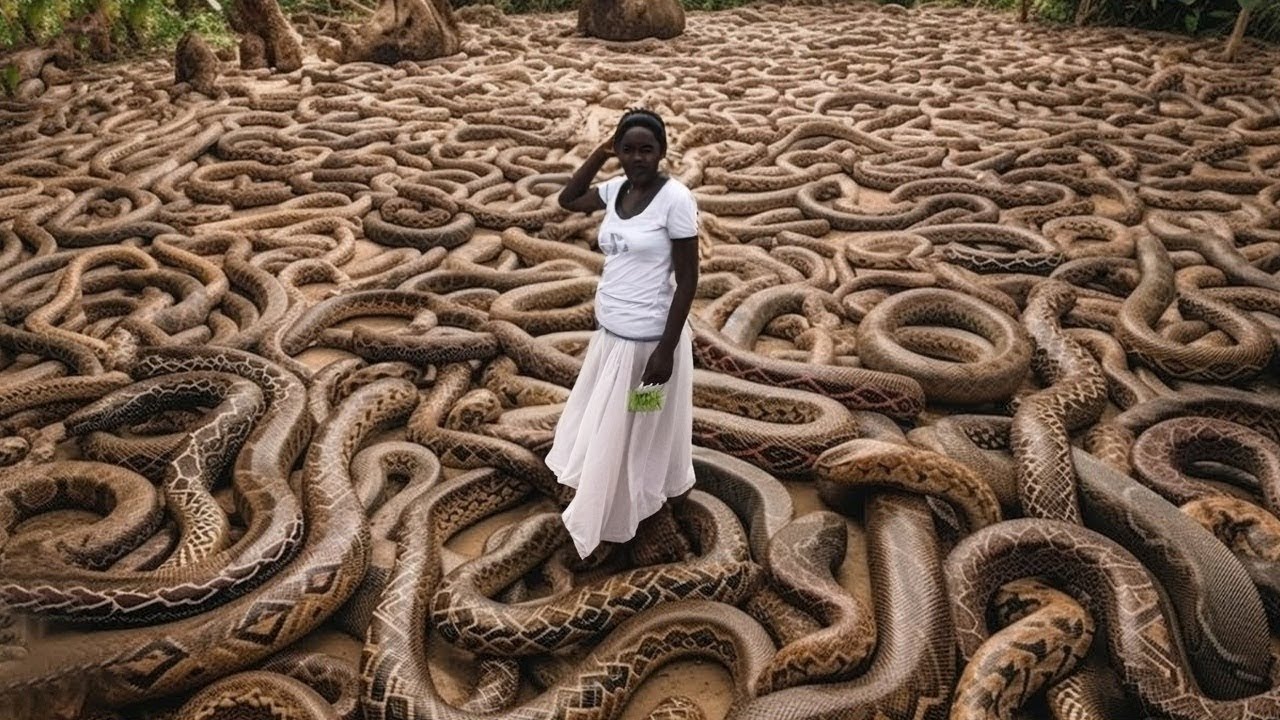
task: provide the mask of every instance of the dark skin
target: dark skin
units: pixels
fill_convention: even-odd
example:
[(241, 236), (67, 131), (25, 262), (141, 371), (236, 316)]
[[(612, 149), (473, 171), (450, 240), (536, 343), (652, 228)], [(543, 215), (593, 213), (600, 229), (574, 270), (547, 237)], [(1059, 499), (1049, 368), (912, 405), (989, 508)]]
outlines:
[[(641, 127), (631, 127), (614, 143), (612, 137), (597, 146), (573, 175), (558, 197), (559, 205), (568, 210), (589, 213), (604, 209), (604, 201), (589, 184), (610, 157), (617, 157), (628, 179), (617, 201), (619, 215), (624, 218), (634, 217), (645, 209), (669, 178), (658, 169), (666, 150), (649, 129)], [(674, 352), (691, 308), (698, 279), (698, 245), (696, 237), (674, 238), (671, 244), (673, 270), (676, 286), (661, 339), (650, 355), (642, 377), (643, 383), (665, 383), (671, 377), (674, 361)]]

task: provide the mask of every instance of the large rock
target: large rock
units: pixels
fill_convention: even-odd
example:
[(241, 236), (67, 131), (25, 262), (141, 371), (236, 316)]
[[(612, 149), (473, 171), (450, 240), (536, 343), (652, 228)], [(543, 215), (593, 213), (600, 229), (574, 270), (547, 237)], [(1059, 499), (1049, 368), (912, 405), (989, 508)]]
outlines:
[(291, 72), (300, 68), (302, 64), (302, 48), (301, 39), (285, 17), (276, 0), (234, 0), (226, 16), (232, 29), (241, 34), (241, 66), (245, 69), (257, 69), (263, 67), (271, 67), (281, 72)]
[(448, 0), (380, 0), (380, 4), (364, 25), (355, 31), (344, 28), (340, 38), (343, 47), (341, 59), (345, 62), (371, 61), (390, 65), (403, 60), (425, 60), (455, 54), (459, 49), (458, 26)]
[(241, 68), (245, 70), (254, 70), (269, 67), (266, 44), (262, 37), (255, 33), (247, 33), (242, 37), (239, 47), (239, 59)]
[[(17, 75), (0, 81), (0, 86), (9, 85), (7, 89), (15, 93), (17, 99), (29, 101), (38, 97), (50, 87), (68, 82), (71, 77), (65, 68), (73, 67), (83, 59), (67, 37), (63, 36), (54, 42), (54, 48), (30, 48), (5, 56), (0, 56), (0, 70), (15, 71)], [(6, 88), (0, 87), (1, 94)]]
[(23, 81), (40, 76), (44, 66), (54, 59), (56, 53), (53, 49), (37, 48), (30, 48), (0, 59), (0, 66), (11, 66), (16, 70), (18, 81)]
[(652, 37), (667, 39), (680, 35), (685, 28), (685, 14), (680, 0), (582, 0), (579, 8), (578, 31), (584, 35), (610, 40), (626, 41)]
[(199, 34), (189, 32), (180, 39), (175, 52), (175, 83), (189, 83), (191, 88), (211, 98), (216, 95), (215, 85), (219, 61), (213, 50)]

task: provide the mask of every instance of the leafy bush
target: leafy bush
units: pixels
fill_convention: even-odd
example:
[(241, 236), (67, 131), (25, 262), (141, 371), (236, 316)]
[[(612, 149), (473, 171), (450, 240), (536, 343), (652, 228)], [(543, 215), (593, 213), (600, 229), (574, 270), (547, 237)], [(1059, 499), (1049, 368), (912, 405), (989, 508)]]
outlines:
[[(220, 10), (214, 8), (217, 0), (82, 0), (0, 0), (0, 48), (28, 45), (47, 45), (92, 13), (100, 12), (110, 31), (110, 38), (113, 46), (126, 51), (143, 51), (172, 47), (187, 30), (200, 31), (213, 45), (225, 45), (233, 41)], [(72, 30), (72, 35), (78, 46), (83, 46), (83, 40)]]
[[(1229, 34), (1241, 7), (1239, 0), (1031, 0), (1031, 16), (1055, 22), (1074, 22), (1080, 14), (1088, 24), (1116, 25), (1193, 34)], [(1249, 26), (1249, 35), (1280, 43), (1280, 0), (1262, 0), (1255, 10)], [(961, 4), (1016, 9), (1019, 0), (961, 0)]]
[(1263, 3), (1261, 8), (1255, 10), (1249, 27), (1249, 33), (1256, 37), (1268, 39), (1274, 42), (1280, 43), (1280, 2)]

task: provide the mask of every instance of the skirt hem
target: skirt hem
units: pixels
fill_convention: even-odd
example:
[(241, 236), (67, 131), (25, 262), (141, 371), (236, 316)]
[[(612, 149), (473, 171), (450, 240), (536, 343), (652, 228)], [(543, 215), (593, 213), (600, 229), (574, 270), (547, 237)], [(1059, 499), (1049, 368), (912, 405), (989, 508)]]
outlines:
[(599, 542), (625, 542), (633, 538), (640, 521), (656, 513), (667, 499), (684, 493), (694, 485), (692, 458), (692, 342), (687, 327), (676, 350), (664, 408), (656, 412), (637, 413), (627, 410), (627, 396), (639, 381), (656, 343), (627, 340), (602, 329), (592, 336), (579, 374), (557, 424), (554, 443), (544, 460), (559, 484), (574, 489), (574, 497), (561, 514), (580, 556), (587, 557)]

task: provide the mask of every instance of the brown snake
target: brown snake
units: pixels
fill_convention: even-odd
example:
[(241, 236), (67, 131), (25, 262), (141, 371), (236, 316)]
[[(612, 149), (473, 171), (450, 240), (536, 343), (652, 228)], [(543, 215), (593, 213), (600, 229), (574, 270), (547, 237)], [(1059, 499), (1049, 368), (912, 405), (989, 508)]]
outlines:
[(1161, 242), (1148, 234), (1137, 239), (1138, 257), (1142, 280), (1121, 306), (1119, 317), (1120, 338), (1131, 352), (1152, 366), (1173, 377), (1196, 380), (1229, 381), (1253, 376), (1266, 367), (1274, 351), (1274, 344), (1255, 321), (1200, 293), (1183, 293), (1179, 298), (1179, 309), (1191, 316), (1220, 326), (1235, 341), (1227, 347), (1199, 347), (1172, 343), (1159, 337), (1153, 330), (1154, 323), (1174, 299), (1173, 267)]
[[(793, 720), (828, 717), (872, 718), (878, 716), (944, 718), (954, 673), (954, 640), (942, 585), (941, 566), (929, 512), (921, 500), (884, 492), (869, 501), (867, 526), (872, 582), (882, 589), (875, 594), (878, 646), (867, 669), (858, 677), (844, 682), (801, 685), (761, 696), (728, 713), (736, 720), (763, 718)], [(907, 547), (928, 552), (906, 552)]]
[(875, 646), (876, 632), (870, 609), (838, 585), (831, 576), (844, 558), (847, 540), (845, 519), (835, 513), (817, 512), (799, 517), (777, 532), (771, 544), (765, 565), (773, 579), (781, 586), (783, 597), (806, 609), (824, 623), (826, 627), (784, 645), (773, 657), (758, 683), (759, 691), (764, 694), (808, 682), (830, 682), (850, 679), (864, 666)]
[(1050, 280), (1036, 286), (1029, 296), (1023, 320), (1034, 343), (1033, 366), (1049, 387), (1022, 400), (1013, 418), (1010, 437), (1014, 458), (1018, 466), (1018, 489), (1022, 512), (1028, 516), (1050, 518), (1079, 523), (1081, 519), (1076, 494), (1075, 470), (1070, 455), (1070, 433), (1093, 424), (1104, 410), (1107, 397), (1105, 384), (1100, 367), (1084, 349), (1063, 333), (1058, 321), (1075, 299), (1069, 286)]
[(1220, 494), (1225, 491), (1191, 475), (1196, 461), (1207, 461), (1237, 469), (1252, 480), (1252, 489), (1262, 497), (1264, 505), (1273, 513), (1280, 509), (1280, 444), (1244, 425), (1228, 421), (1197, 417), (1181, 417), (1162, 421), (1146, 429), (1136, 440), (1131, 451), (1131, 458), (1137, 477), (1172, 502), (1181, 505), (1204, 496)]
[(995, 597), (996, 612), (1005, 626), (974, 650), (958, 682), (951, 717), (966, 719), (1009, 717), (1037, 692), (1064, 679), (1083, 661), (1094, 639), (1095, 625), (1093, 617), (1070, 596), (1031, 580), (1017, 580), (1004, 586)]
[[(1264, 687), (1270, 658), (1254, 629), (1265, 622), (1262, 605), (1246, 573), (1224, 548), (1153, 492), (1080, 449), (1073, 449), (1073, 461), (1079, 474), (1081, 506), (1086, 524), (1125, 546), (1150, 567), (1157, 568), (1181, 636), (1171, 636), (1167, 645), (1187, 654), (1198, 679), (1216, 695), (1235, 697)], [(987, 423), (996, 438), (1007, 433), (1008, 419), (992, 419)]]
[(215, 619), (201, 616), (157, 626), (164, 632), (98, 631), (91, 654), (85, 655), (83, 640), (45, 642), (38, 655), (4, 677), (0, 689), (0, 700), (23, 716), (31, 716), (57, 704), (56, 697), (70, 689), (90, 704), (113, 706), (181, 691), (214, 674), (226, 674), (236, 664), (265, 656), (309, 631), (348, 597), (361, 577), (367, 558), (367, 531), (345, 470), (355, 448), (366, 434), (389, 422), (403, 420), (417, 398), (409, 384), (391, 380), (369, 386), (351, 397), (319, 435), (329, 441), (312, 447), (304, 471), (303, 511), (309, 530), (297, 556), (260, 587), (229, 604)]
[[(233, 546), (200, 562), (160, 576), (149, 572), (113, 572), (107, 575), (85, 571), (70, 565), (60, 568), (64, 588), (81, 603), (76, 613), (97, 613), (123, 620), (132, 615), (183, 616), (226, 601), (264, 580), (275, 566), (288, 559), (301, 541), (302, 519), (298, 502), (286, 483), (286, 475), (303, 446), (308, 429), (303, 412), (301, 383), (267, 363), (247, 354), (230, 351), (215, 354), (196, 350), (176, 349), (171, 351), (153, 350), (142, 356), (133, 372), (142, 377), (180, 372), (235, 372), (260, 384), (270, 401), (258, 427), (254, 428), (232, 471), (249, 527)], [(48, 569), (43, 565), (31, 571), (43, 573)]]
[[(1026, 374), (1031, 356), (1025, 330), (1012, 319), (983, 302), (954, 291), (922, 288), (899, 293), (880, 303), (863, 320), (858, 329), (859, 356), (869, 367), (908, 375), (920, 380), (927, 396), (939, 402), (958, 403), (980, 403), (998, 401), (1011, 396)], [(995, 346), (993, 352), (988, 356), (970, 363), (951, 363), (905, 351), (894, 341), (894, 333), (899, 327), (926, 322), (961, 328), (985, 338)]]
[[(736, 605), (753, 590), (760, 571), (750, 560), (745, 538), (730, 511), (717, 500), (695, 494), (689, 501), (698, 512), (690, 516), (702, 554), (692, 562), (644, 567), (575, 589), (563, 596), (514, 605), (493, 601), (488, 596), (527, 572), (551, 550), (566, 542), (569, 536), (557, 514), (535, 516), (518, 527), (501, 548), (458, 569), (443, 579), (431, 603), (430, 625), (446, 640), (463, 648), (507, 656), (551, 651), (595, 635), (656, 603), (678, 599), (709, 599)], [(591, 598), (607, 599), (599, 606)]]
[(69, 434), (75, 435), (136, 421), (158, 411), (194, 404), (216, 404), (209, 422), (191, 431), (169, 455), (167, 472), (162, 481), (167, 503), (178, 520), (180, 540), (175, 554), (165, 567), (189, 565), (221, 550), (226, 543), (227, 521), (209, 493), (230, 458), (238, 454), (242, 443), (265, 409), (262, 390), (250, 380), (207, 372), (195, 372), (150, 378), (112, 393), (67, 418), (65, 422)]
[(1041, 576), (1074, 595), (1106, 626), (1107, 649), (1126, 687), (1136, 694), (1148, 710), (1171, 718), (1242, 719), (1270, 717), (1277, 713), (1277, 698), (1274, 689), (1239, 700), (1217, 700), (1203, 695), (1185, 668), (1182, 656), (1167, 639), (1172, 631), (1162, 613), (1159, 593), (1138, 561), (1108, 538), (1078, 526), (1051, 520), (1011, 520), (968, 536), (947, 559), (947, 579), (953, 595), (952, 606), (959, 643), (965, 656), (970, 656), (989, 635), (984, 612), (990, 598), (1001, 584), (1020, 577)]

